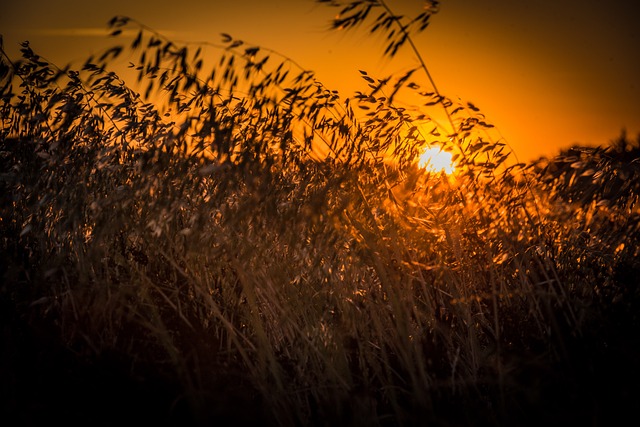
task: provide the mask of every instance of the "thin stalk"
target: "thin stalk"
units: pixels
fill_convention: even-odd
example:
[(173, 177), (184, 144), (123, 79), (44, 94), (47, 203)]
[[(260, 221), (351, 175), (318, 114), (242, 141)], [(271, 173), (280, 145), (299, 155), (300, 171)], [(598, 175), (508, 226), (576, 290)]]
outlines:
[(379, 0), (380, 5), (393, 17), (393, 19), (408, 42), (413, 52), (426, 76), (436, 95), (438, 96), (439, 102), (442, 106), (452, 130), (451, 135), (457, 140), (455, 126), (452, 118), (444, 103), (444, 99), (441, 95), (433, 78), (423, 58), (410, 35), (406, 29), (406, 26), (402, 25), (402, 24), (397, 17), (389, 7), (384, 0)]

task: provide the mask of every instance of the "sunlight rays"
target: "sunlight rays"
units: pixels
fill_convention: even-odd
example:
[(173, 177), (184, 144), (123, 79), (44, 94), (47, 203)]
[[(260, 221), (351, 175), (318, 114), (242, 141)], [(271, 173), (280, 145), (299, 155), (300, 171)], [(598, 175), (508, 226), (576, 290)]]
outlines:
[(424, 169), (429, 172), (437, 173), (442, 172), (449, 174), (453, 173), (455, 169), (455, 164), (452, 158), (452, 154), (438, 146), (432, 146), (432, 147), (425, 149), (420, 156), (418, 162), (419, 167)]

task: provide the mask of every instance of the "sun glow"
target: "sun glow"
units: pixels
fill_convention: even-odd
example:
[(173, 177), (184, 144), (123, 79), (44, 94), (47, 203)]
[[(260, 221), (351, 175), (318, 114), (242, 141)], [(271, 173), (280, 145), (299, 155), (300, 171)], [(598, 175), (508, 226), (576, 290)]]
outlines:
[(423, 168), (430, 172), (436, 172), (434, 173), (442, 172), (449, 174), (453, 173), (455, 169), (455, 165), (452, 158), (452, 154), (448, 151), (444, 151), (441, 147), (433, 146), (431, 148), (427, 148), (419, 157), (419, 167)]

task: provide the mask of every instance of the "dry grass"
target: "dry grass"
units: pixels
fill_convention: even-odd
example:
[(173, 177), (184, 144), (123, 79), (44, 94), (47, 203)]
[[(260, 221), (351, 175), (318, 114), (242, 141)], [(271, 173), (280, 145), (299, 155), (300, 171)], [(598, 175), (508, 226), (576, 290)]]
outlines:
[[(98, 420), (108, 426), (131, 409), (140, 420), (199, 425), (217, 422), (269, 425), (534, 425), (565, 422), (604, 423), (625, 412), (635, 394), (638, 305), (638, 144), (623, 136), (608, 149), (576, 149), (529, 165), (513, 164), (506, 144), (488, 137), (491, 127), (473, 104), (455, 104), (434, 90), (422, 90), (410, 75), (378, 80), (362, 72), (371, 91), (343, 99), (288, 59), (224, 36), (221, 48), (178, 46), (125, 17), (111, 21), (114, 32), (131, 25), (141, 32), (129, 47), (117, 47), (87, 61), (80, 71), (60, 70), (35, 54), (25, 42), (20, 60), (1, 59), (1, 196), (3, 360), (3, 409), (26, 425), (59, 416), (73, 421)], [(426, 173), (414, 164), (420, 149), (437, 142), (456, 153), (458, 171), (454, 177)], [(109, 62), (128, 51), (140, 81), (135, 90), (109, 69)], [(393, 97), (409, 90), (420, 92), (432, 105), (418, 110), (395, 107)], [(430, 110), (445, 108), (452, 130), (435, 124)]]

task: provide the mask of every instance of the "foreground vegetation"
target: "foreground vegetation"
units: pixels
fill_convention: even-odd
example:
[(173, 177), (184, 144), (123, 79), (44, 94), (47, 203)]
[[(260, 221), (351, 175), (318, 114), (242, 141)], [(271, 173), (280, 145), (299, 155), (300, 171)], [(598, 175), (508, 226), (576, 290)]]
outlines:
[[(623, 135), (605, 148), (577, 147), (528, 165), (514, 163), (506, 143), (490, 138), (492, 126), (472, 103), (455, 103), (438, 93), (424, 64), (404, 75), (378, 79), (361, 71), (367, 90), (344, 99), (287, 58), (224, 35), (220, 46), (179, 46), (130, 19), (117, 16), (110, 24), (114, 36), (135, 28), (137, 35), (128, 46), (116, 45), (77, 70), (56, 68), (23, 44), (21, 59), (13, 61), (2, 50), (0, 118), (2, 282), (0, 297), (3, 414), (21, 426), (54, 421), (111, 425), (125, 421), (179, 425), (476, 425), (607, 424), (634, 411), (639, 375), (638, 207), (640, 143)], [(334, 25), (348, 29), (370, 21), (387, 36), (389, 56), (406, 45), (412, 28), (425, 29), (435, 9), (427, 9), (401, 31), (391, 32), (400, 22), (382, 2), (348, 2)], [(415, 166), (418, 153), (435, 143), (454, 153), (458, 166), (455, 175), (430, 173)], [(137, 85), (126, 84), (108, 65), (129, 54), (130, 72), (137, 73)], [(393, 100), (410, 91), (425, 101), (416, 108), (398, 108)], [(426, 71), (424, 86), (417, 75)]]

